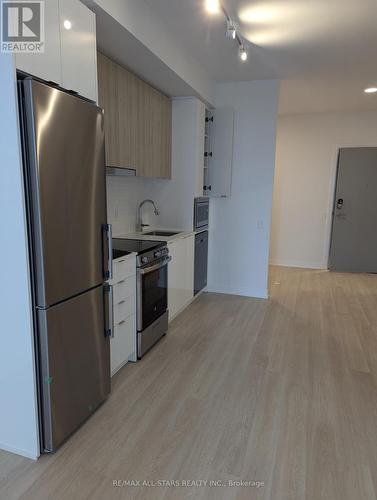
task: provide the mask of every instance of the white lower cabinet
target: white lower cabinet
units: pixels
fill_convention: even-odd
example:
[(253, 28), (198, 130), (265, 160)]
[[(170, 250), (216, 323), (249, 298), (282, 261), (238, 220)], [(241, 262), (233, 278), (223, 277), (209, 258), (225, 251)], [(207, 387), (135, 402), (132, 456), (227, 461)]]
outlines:
[(136, 330), (136, 255), (132, 254), (113, 261), (113, 279), (109, 282), (112, 287), (113, 295), (114, 332), (110, 344), (111, 366), (111, 373), (114, 374), (129, 361), (137, 361)]
[(168, 273), (168, 297), (169, 319), (171, 320), (185, 308), (191, 301), (193, 297), (194, 256), (194, 235), (190, 235), (167, 243), (172, 260), (169, 264)]

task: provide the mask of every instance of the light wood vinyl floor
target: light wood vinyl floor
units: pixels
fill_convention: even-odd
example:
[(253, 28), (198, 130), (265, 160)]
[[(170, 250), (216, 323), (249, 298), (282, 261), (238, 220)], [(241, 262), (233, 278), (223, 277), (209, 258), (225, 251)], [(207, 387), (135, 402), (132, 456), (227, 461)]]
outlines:
[[(0, 452), (0, 500), (99, 500), (144, 499), (159, 500), (200, 499), (232, 500), (255, 499), (284, 500), (376, 500), (377, 482), (377, 276), (342, 274), (274, 267), (271, 271), (271, 297), (269, 301), (205, 293), (173, 322), (168, 335), (139, 363), (126, 366), (114, 379), (112, 396), (99, 410), (55, 455), (45, 456), (36, 462)], [(240, 479), (262, 481), (265, 485), (259, 489), (248, 487), (114, 487), (113, 480), (212, 480), (235, 481)]]

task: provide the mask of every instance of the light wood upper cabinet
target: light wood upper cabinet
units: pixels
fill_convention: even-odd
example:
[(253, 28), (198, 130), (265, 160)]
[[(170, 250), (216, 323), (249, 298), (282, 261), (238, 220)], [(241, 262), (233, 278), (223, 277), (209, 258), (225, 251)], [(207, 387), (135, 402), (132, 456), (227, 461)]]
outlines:
[(162, 177), (171, 178), (172, 150), (172, 104), (170, 99), (165, 96), (162, 96), (162, 119), (161, 128), (162, 132), (161, 136), (162, 142), (162, 163), (161, 167)]
[[(112, 140), (117, 143), (116, 145), (119, 153), (118, 166), (123, 166), (137, 168), (138, 161), (137, 144), (137, 124), (138, 118), (137, 114), (138, 104), (138, 95), (137, 80), (135, 76), (124, 68), (115, 64), (116, 70), (114, 73), (116, 78), (117, 96), (117, 102), (115, 107), (117, 116), (116, 122), (119, 128), (111, 127), (113, 136)], [(105, 117), (105, 128), (109, 125)]]
[(107, 166), (120, 166), (120, 152), (119, 141), (117, 141), (117, 132), (120, 126), (119, 121), (119, 114), (118, 109), (119, 105), (117, 65), (109, 59), (98, 52), (97, 55), (98, 79), (98, 100), (99, 104), (105, 111), (105, 117), (106, 123), (105, 132), (106, 154), (106, 162)]
[(119, 167), (135, 168), (137, 176), (171, 178), (171, 100), (124, 68), (102, 54), (98, 52), (98, 70), (99, 104), (105, 111), (106, 160), (108, 166)]

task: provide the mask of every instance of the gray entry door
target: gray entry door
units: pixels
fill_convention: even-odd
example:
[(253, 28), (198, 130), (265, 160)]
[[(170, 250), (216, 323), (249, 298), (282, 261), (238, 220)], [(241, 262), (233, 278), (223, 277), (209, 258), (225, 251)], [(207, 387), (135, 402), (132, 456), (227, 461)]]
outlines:
[(338, 164), (334, 204), (330, 252), (329, 259), (329, 269), (333, 271), (356, 272), (364, 272), (377, 273), (377, 148), (345, 148), (340, 150)]

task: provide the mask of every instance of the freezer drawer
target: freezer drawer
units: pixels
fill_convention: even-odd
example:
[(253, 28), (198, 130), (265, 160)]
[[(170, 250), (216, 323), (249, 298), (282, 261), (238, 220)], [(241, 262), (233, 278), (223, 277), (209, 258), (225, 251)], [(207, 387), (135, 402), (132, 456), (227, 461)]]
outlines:
[(43, 445), (44, 451), (53, 451), (92, 414), (110, 392), (110, 345), (109, 338), (105, 336), (104, 297), (104, 287), (101, 286), (46, 310), (38, 310), (38, 336), (41, 364), (40, 365)]

